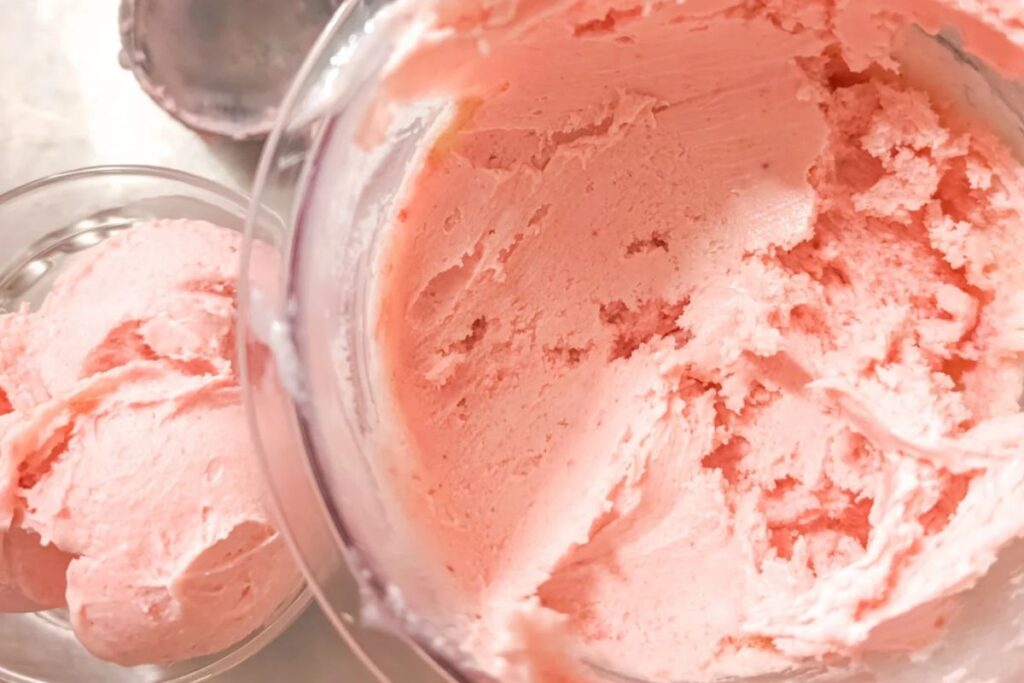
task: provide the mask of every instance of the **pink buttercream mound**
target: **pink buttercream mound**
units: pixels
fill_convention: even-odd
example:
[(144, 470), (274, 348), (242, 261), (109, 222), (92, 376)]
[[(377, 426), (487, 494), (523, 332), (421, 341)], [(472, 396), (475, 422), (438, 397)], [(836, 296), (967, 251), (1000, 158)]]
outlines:
[(807, 662), (933, 642), (952, 613), (949, 597), (975, 584), (1005, 544), (1024, 533), (1024, 422), (1019, 405), (1024, 373), (1024, 173), (1001, 141), (952, 107), (903, 79), (890, 53), (911, 23), (958, 25), (967, 45), (1010, 73), (1024, 63), (1019, 5), (1007, 2), (690, 1), (602, 2), (444, 2), (435, 28), (397, 64), (374, 115), (411, 98), (448, 97), (451, 108), (411, 175), (381, 262), (378, 337), (385, 392), (398, 429), (385, 455), (425, 573), (434, 571), (435, 595), (406, 594), (406, 602), (440, 630), (452, 648), (501, 680), (578, 681), (584, 660), (642, 680), (703, 681), (783, 670)]
[(297, 574), (280, 537), (268, 516), (264, 490), (254, 459), (234, 366), (234, 300), (240, 236), (233, 231), (197, 221), (160, 221), (135, 225), (82, 255), (60, 276), (38, 312), (19, 312), (0, 317), (0, 412), (0, 527), (4, 531), (0, 571), (4, 610), (28, 610), (67, 605), (76, 637), (97, 656), (125, 665), (166, 663), (217, 652), (239, 641), (266, 622), (297, 586)]

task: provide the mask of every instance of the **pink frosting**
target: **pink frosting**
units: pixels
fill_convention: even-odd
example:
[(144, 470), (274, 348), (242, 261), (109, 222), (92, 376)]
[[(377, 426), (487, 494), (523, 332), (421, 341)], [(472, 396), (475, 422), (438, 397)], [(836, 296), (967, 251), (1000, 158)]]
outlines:
[(136, 225), (79, 257), (57, 281), (39, 311), (0, 316), (4, 339), (0, 361), (0, 385), (7, 413), (0, 418), (0, 526), (5, 532), (1, 570), (3, 609), (18, 610), (67, 605), (77, 638), (97, 656), (126, 665), (170, 662), (217, 652), (239, 641), (266, 622), (297, 586), (297, 576), (282, 540), (268, 517), (264, 490), (257, 471), (234, 368), (234, 297), (240, 236), (233, 231), (196, 221), (164, 221)]
[(381, 263), (378, 339), (397, 434), (393, 446), (394, 485), (437, 586), (436, 596), (405, 596), (459, 650), (502, 681), (586, 679), (584, 660), (640, 678), (669, 682), (757, 674), (875, 647), (911, 647), (935, 640), (950, 613), (945, 598), (972, 585), (991, 565), (1001, 547), (1024, 531), (1021, 390), (1024, 381), (1024, 179), (1019, 166), (997, 138), (901, 79), (889, 54), (907, 23), (959, 26), (967, 46), (1013, 74), (1024, 62), (1020, 9), (1010, 2), (813, 2), (801, 1), (601, 2), (447, 2), (426, 19), (427, 30), (396, 65), (375, 115), (413, 99), (442, 96), (453, 104), (411, 176)]

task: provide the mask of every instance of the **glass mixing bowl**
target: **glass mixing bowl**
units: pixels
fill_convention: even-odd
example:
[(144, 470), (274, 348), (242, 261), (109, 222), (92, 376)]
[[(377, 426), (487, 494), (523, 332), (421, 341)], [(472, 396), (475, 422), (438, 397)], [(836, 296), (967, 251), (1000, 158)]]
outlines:
[[(72, 255), (95, 246), (115, 232), (130, 229), (135, 221), (174, 218), (202, 219), (234, 229), (242, 229), (248, 199), (213, 182), (172, 170), (152, 167), (106, 166), (68, 172), (41, 179), (0, 195), (0, 312), (16, 311), (23, 303), (36, 308)], [(88, 680), (107, 683), (192, 683), (204, 681), (229, 670), (264, 648), (288, 627), (308, 606), (311, 598), (302, 586), (298, 586), (270, 621), (239, 644), (219, 654), (162, 666), (123, 667), (96, 659), (74, 638), (65, 610), (23, 614), (0, 614), (0, 680), (22, 683), (81, 683)]]
[[(318, 599), (342, 636), (362, 653), (367, 665), (381, 681), (486, 681), (402, 606), (407, 587), (390, 581), (394, 530), (387, 526), (374, 468), (375, 441), (388, 428), (374, 383), (374, 263), (411, 159), (447, 103), (418, 101), (390, 121), (386, 142), (369, 149), (355, 142), (387, 61), (402, 48), (406, 28), (387, 8), (390, 0), (350, 0), (340, 9), (306, 61), (285, 102), (262, 159), (254, 191), (254, 203), (275, 206), (275, 216), (250, 216), (249, 239), (269, 244), (276, 252), (276, 268), (251, 266), (243, 275), (240, 314), (250, 327), (241, 345), (271, 347), (275, 370), (264, 373), (262, 354), (248, 353), (249, 378), (248, 397), (281, 516)], [(903, 683), (947, 680), (1016, 683), (1024, 679), (1024, 544), (1016, 543), (976, 587), (958, 597), (962, 608), (943, 640), (925, 653), (871, 652), (861, 661), (748, 679), (749, 683), (808, 681)], [(1020, 125), (1024, 88), (1004, 80), (959, 48), (955, 33), (932, 35), (912, 30), (899, 57), (906, 75), (981, 117), (1024, 159), (1024, 128)], [(629, 676), (594, 669), (599, 680), (631, 680)], [(274, 453), (303, 454), (283, 460)]]

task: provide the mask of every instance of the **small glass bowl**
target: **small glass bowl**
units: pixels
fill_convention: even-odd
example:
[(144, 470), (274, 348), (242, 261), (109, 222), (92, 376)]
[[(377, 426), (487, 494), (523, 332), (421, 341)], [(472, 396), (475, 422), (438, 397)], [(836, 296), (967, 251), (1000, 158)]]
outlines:
[[(326, 614), (381, 681), (426, 683), (489, 681), (410, 610), (409, 594), (430, 591), (408, 570), (418, 559), (388, 547), (402, 538), (388, 522), (374, 461), (377, 448), (390, 426), (382, 406), (374, 349), (375, 261), (406, 172), (447, 102), (419, 102), (389, 119), (387, 143), (369, 150), (360, 143), (366, 117), (388, 62), (408, 47), (406, 29), (397, 13), (385, 11), (395, 0), (351, 0), (342, 5), (297, 76), (265, 148), (253, 192), (255, 206), (274, 204), (279, 216), (250, 215), (240, 291), (240, 317), (248, 327), (240, 335), (243, 382), (285, 531)], [(949, 636), (926, 653), (874, 652), (855, 664), (848, 661), (744, 679), (730, 679), (729, 683), (910, 683), (971, 678), (999, 683), (1018, 683), (1024, 671), (1024, 540), (1004, 550), (1000, 561), (976, 587), (956, 598), (963, 606)], [(903, 65), (919, 86), (957, 102), (969, 115), (984, 117), (1024, 159), (1024, 135), (1019, 128), (1019, 110), (1024, 107), (1024, 86), (1009, 83), (959, 48), (956, 36), (913, 30), (908, 36)], [(267, 244), (276, 255), (275, 268), (250, 257), (252, 242)], [(596, 680), (637, 682), (630, 676), (593, 666)], [(263, 373), (263, 358), (251, 349), (267, 345), (272, 349), (276, 368)], [(396, 560), (401, 568), (403, 582), (394, 582)]]
[[(0, 195), (0, 313), (15, 310), (25, 303), (35, 309), (72, 255), (97, 245), (113, 233), (130, 228), (137, 221), (172, 218), (202, 219), (233, 229), (242, 229), (247, 203), (246, 198), (215, 183), (170, 169), (138, 166), (102, 166), (67, 172), (41, 179)], [(311, 599), (302, 586), (298, 586), (269, 622), (240, 643), (221, 653), (164, 666), (123, 667), (94, 658), (75, 638), (64, 610), (19, 614), (0, 614), (0, 680), (22, 683), (80, 683), (87, 681), (110, 683), (196, 683), (226, 672), (261, 650), (285, 630), (307, 607)]]

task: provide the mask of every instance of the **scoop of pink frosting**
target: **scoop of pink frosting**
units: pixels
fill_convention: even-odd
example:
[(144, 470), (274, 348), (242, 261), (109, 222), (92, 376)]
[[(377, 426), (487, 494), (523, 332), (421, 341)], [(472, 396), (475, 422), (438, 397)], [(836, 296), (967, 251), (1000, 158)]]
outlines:
[(67, 605), (77, 638), (97, 656), (126, 665), (171, 662), (221, 651), (263, 625), (297, 588), (298, 575), (270, 518), (243, 411), (234, 364), (234, 298), (240, 236), (233, 231), (197, 221), (160, 221), (136, 225), (80, 256), (58, 279), (40, 309), (0, 316), (0, 410), (0, 526), (4, 531), (0, 570), (4, 610), (27, 610)]

